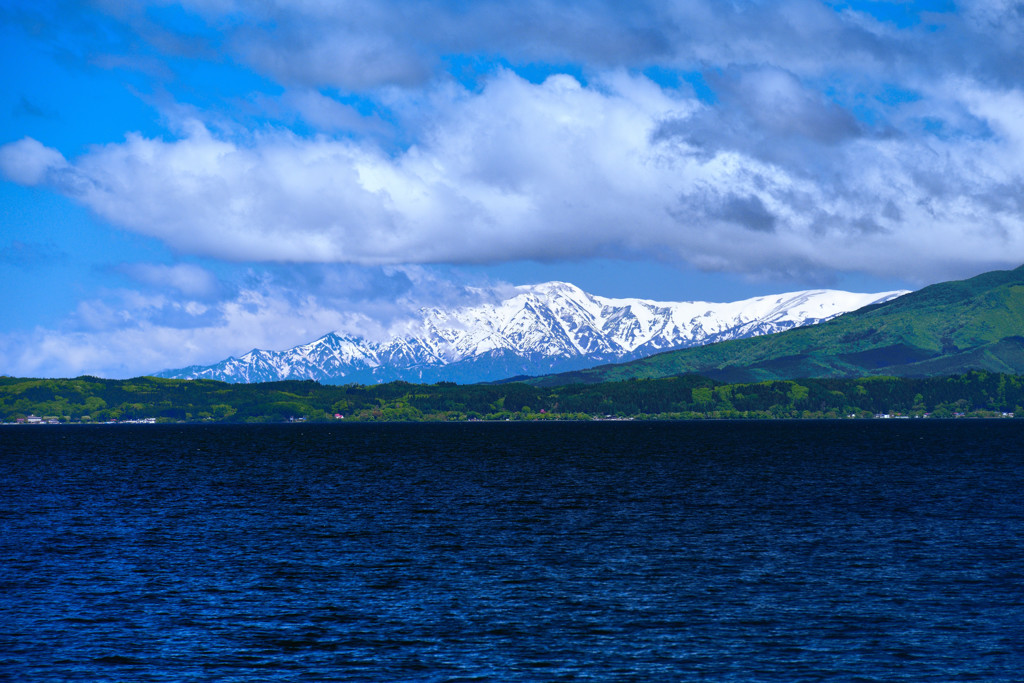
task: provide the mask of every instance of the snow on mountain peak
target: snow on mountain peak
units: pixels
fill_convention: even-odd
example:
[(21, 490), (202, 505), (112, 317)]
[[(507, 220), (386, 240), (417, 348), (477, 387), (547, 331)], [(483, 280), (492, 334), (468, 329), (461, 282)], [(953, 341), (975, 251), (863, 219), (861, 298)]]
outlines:
[(401, 379), (412, 381), (455, 380), (465, 382), (494, 380), (517, 374), (539, 374), (633, 359), (657, 352), (770, 333), (822, 321), (870, 304), (884, 302), (906, 292), (862, 294), (831, 290), (806, 290), (725, 303), (695, 302), (662, 302), (642, 299), (601, 297), (589, 294), (571, 283), (555, 281), (516, 287), (507, 299), (456, 308), (425, 308), (390, 338), (375, 340), (333, 332), (287, 351), (253, 350), (237, 359), (233, 357), (211, 366), (161, 372), (163, 377), (210, 378), (233, 382), (250, 382), (300, 378), (331, 382), (374, 382)]

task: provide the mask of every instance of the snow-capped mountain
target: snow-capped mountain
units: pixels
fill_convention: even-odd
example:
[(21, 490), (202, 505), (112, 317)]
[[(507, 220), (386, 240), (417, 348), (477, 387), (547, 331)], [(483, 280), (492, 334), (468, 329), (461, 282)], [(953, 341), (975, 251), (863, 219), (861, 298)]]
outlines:
[(516, 288), (514, 295), (500, 302), (453, 309), (424, 308), (406, 332), (380, 342), (331, 332), (312, 342), (283, 351), (254, 350), (209, 366), (196, 366), (157, 373), (170, 378), (204, 378), (241, 383), (310, 378), (325, 383), (373, 383), (399, 379), (416, 382), (454, 381), (474, 382), (579, 369), (603, 363), (625, 361), (667, 350), (777, 332), (827, 320), (843, 313), (900, 296), (904, 291), (864, 294), (832, 290), (811, 290), (759, 297), (731, 303), (677, 302), (606, 298), (589, 294), (570, 283), (553, 282)]

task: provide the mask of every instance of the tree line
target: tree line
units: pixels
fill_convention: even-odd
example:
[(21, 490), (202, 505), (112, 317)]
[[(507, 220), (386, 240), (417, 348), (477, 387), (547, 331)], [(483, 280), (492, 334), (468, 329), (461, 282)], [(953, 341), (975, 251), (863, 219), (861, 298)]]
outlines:
[(255, 384), (230, 384), (208, 380), (176, 380), (147, 377), (119, 381), (83, 376), (75, 379), (33, 379), (0, 377), (0, 422), (15, 422), (31, 415), (68, 422), (105, 422), (152, 418), (164, 422), (258, 422), (351, 420), (370, 421), (599, 419), (606, 418), (670, 419), (819, 418), (868, 417), (881, 414), (915, 417), (1000, 416), (1011, 413), (1024, 417), (1024, 376), (979, 372), (947, 377), (927, 378), (876, 377), (841, 379), (811, 379), (728, 384), (696, 375), (541, 388), (519, 383), (463, 385), (445, 382), (427, 385), (397, 382), (375, 385), (322, 385), (313, 381), (286, 381)]

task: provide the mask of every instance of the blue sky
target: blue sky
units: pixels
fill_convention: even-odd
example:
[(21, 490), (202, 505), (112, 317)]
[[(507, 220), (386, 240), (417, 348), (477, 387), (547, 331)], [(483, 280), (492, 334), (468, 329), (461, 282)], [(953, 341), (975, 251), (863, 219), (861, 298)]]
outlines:
[(0, 373), (24, 376), (130, 376), (305, 342), (333, 329), (379, 336), (420, 305), (468, 303), (516, 285), (561, 278), (604, 296), (723, 301), (817, 286), (883, 292), (1024, 263), (1024, 4), (1007, 0), (905, 2), (717, 1), (642, 2), (580, 1), (466, 2), (270, 0), (0, 1), (0, 274), (6, 306), (0, 321)]

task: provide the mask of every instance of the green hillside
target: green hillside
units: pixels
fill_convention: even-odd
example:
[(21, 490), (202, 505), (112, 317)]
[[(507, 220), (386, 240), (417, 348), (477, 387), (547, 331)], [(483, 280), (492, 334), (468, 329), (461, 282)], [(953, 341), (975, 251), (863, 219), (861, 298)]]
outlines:
[(387, 383), (379, 385), (321, 385), (312, 381), (290, 381), (256, 384), (230, 384), (207, 380), (177, 380), (147, 377), (119, 380), (84, 377), (69, 379), (0, 378), (0, 446), (10, 424), (138, 422), (203, 423), (459, 421), (478, 420), (509, 421), (614, 419), (760, 419), (869, 417), (880, 414), (908, 417), (1024, 417), (1024, 376), (974, 372), (960, 376), (928, 378), (871, 377), (848, 379), (809, 379), (727, 384), (697, 375), (596, 384), (580, 384), (540, 387), (518, 383), (481, 385)]
[(1015, 374), (1024, 373), (1024, 266), (1010, 271), (993, 271), (970, 279), (935, 284), (886, 303), (861, 309), (823, 324), (765, 336), (664, 353), (632, 362), (537, 378), (530, 382), (544, 387), (570, 383), (593, 383), (639, 378), (659, 378), (691, 372), (730, 382), (822, 377), (857, 377), (875, 375), (917, 377), (948, 375), (978, 370)]

